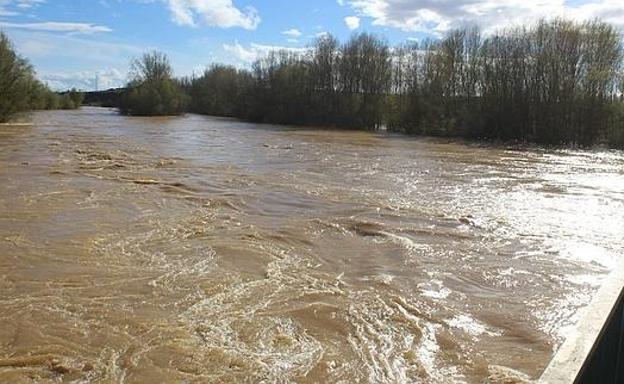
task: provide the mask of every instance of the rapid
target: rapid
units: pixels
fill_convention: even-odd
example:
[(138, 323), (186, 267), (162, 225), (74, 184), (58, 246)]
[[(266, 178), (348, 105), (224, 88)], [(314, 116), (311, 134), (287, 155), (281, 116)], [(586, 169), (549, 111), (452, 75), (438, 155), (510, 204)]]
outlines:
[(481, 383), (484, 379), (524, 381), (538, 378), (608, 273), (620, 266), (624, 247), (624, 153), (615, 151), (525, 149), (379, 133), (271, 126), (193, 115), (171, 118), (129, 118), (103, 108), (86, 108), (76, 111), (40, 112), (32, 114), (33, 125), (0, 126), (0, 383), (158, 383)]

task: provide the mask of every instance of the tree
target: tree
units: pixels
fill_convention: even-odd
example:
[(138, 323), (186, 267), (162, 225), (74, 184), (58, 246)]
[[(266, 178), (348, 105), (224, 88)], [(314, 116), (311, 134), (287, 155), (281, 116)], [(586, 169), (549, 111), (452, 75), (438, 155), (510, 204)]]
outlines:
[[(386, 42), (371, 34), (356, 34), (343, 44), (330, 35), (319, 38), (314, 45), (303, 51), (273, 51), (258, 59), (248, 71), (225, 66), (212, 66), (201, 77), (184, 80), (184, 87), (192, 98), (191, 110), (195, 112), (237, 117), (262, 122), (313, 125), (325, 125), (356, 129), (377, 129), (384, 125), (389, 129), (406, 133), (513, 141), (530, 141), (548, 145), (568, 144), (586, 146), (602, 141), (621, 146), (624, 141), (623, 65), (622, 38), (614, 27), (598, 21), (576, 23), (564, 20), (540, 21), (532, 26), (508, 29), (483, 37), (477, 27), (449, 31), (442, 39), (422, 41), (391, 48)], [(158, 67), (156, 58), (139, 69), (140, 81), (145, 81), (148, 72), (165, 73), (161, 77), (171, 76), (170, 70), (148, 70)]]
[(45, 85), (36, 79), (34, 70), (27, 60), (16, 54), (10, 41), (6, 35), (0, 32), (0, 122), (6, 122), (18, 113), (30, 110), (43, 109), (56, 109), (60, 107), (66, 109), (78, 108), (82, 101), (82, 93), (72, 90), (68, 94), (61, 96), (53, 92)]
[(31, 90), (37, 86), (33, 69), (27, 61), (15, 53), (11, 43), (6, 35), (0, 32), (0, 122), (6, 122), (17, 113), (29, 109), (31, 99), (30, 98)]
[(184, 112), (187, 104), (187, 97), (183, 92), (178, 82), (173, 79), (172, 68), (166, 55), (156, 52), (144, 54), (141, 59), (136, 59), (131, 63), (130, 74), (132, 79), (127, 86), (127, 90), (120, 103), (120, 111), (125, 114), (146, 116), (159, 115), (177, 115)]

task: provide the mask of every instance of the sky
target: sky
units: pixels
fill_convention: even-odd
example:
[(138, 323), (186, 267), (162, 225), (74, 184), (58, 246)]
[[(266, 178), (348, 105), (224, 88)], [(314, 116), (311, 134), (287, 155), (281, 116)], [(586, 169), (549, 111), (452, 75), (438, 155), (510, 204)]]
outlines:
[(564, 17), (575, 20), (602, 19), (624, 30), (624, 0), (0, 0), (0, 29), (10, 37), (19, 53), (30, 60), (35, 67), (39, 77), (53, 89), (62, 90), (74, 87), (83, 90), (104, 89), (121, 86), (126, 82), (129, 63), (145, 52), (156, 50), (166, 53), (170, 58), (176, 75), (181, 76), (200, 73), (212, 63), (223, 63), (246, 68), (258, 57), (273, 49), (303, 49), (324, 33), (331, 33), (343, 41), (358, 32), (372, 32), (388, 40), (391, 44), (440, 37), (453, 28), (479, 25), (485, 34), (516, 25), (533, 23), (540, 18)]

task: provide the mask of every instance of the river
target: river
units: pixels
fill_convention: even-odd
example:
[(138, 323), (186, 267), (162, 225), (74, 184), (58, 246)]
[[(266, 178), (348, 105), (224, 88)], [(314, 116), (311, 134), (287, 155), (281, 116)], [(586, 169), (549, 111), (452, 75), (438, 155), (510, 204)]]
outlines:
[(624, 152), (518, 149), (378, 133), (258, 125), (214, 117), (129, 118), (106, 109), (84, 108), (78, 111), (37, 112), (32, 115), (33, 125), (0, 126), (0, 382), (221, 383), (481, 383), (485, 378), (520, 381), (538, 378), (609, 271), (617, 268), (624, 248)]

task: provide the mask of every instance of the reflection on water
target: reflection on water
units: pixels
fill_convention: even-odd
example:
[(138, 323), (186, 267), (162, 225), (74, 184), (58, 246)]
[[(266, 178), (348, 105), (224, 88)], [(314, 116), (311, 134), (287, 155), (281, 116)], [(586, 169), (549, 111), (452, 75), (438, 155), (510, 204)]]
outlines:
[(607, 272), (616, 267), (624, 242), (624, 156), (621, 152), (516, 150), (367, 133), (292, 129), (195, 116), (166, 119), (120, 117), (107, 110), (87, 108), (77, 112), (49, 112), (34, 114), (35, 126), (1, 127), (0, 137), (0, 382), (261, 382), (480, 383), (485, 378), (521, 381), (539, 376), (580, 308), (587, 304)]

